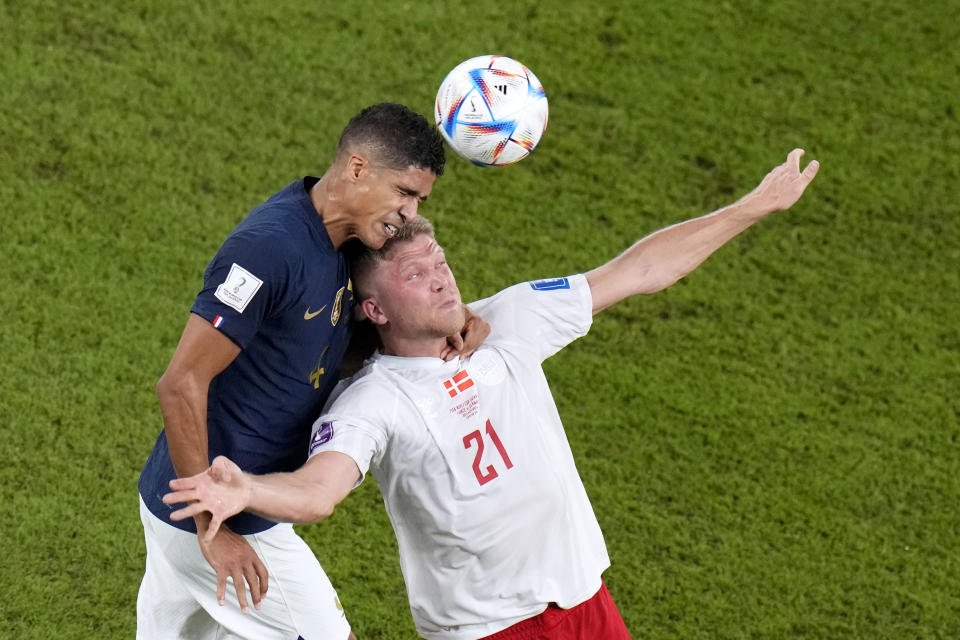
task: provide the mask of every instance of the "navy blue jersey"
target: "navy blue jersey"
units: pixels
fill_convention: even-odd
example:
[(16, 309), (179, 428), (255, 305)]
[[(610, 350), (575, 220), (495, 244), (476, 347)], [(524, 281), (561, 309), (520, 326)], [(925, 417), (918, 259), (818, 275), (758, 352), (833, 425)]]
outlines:
[[(310, 200), (308, 191), (318, 179), (306, 178), (291, 184), (254, 209), (229, 235), (204, 273), (204, 285), (191, 310), (208, 321), (243, 349), (234, 361), (212, 381), (208, 393), (207, 424), (210, 459), (223, 454), (251, 473), (259, 474), (297, 470), (306, 460), (311, 429), (338, 377), (338, 366), (348, 343), (352, 296), (345, 257), (334, 248), (321, 219)], [(180, 529), (195, 532), (193, 519), (172, 523), (168, 517), (174, 508), (160, 501), (174, 475), (165, 433), (161, 433), (138, 481), (140, 494), (151, 512)], [(226, 521), (235, 533), (245, 534), (263, 531), (275, 523), (243, 512)]]

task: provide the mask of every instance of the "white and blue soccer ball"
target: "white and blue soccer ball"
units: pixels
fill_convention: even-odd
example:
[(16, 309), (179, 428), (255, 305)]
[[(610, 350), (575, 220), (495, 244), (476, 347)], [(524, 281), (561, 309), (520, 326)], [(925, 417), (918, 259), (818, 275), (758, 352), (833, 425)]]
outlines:
[(493, 55), (482, 55), (462, 62), (449, 72), (438, 90), (435, 106), (435, 121), (444, 138), (457, 153), (478, 166), (500, 166), (515, 163), (530, 154), (541, 139), (548, 122), (548, 106), (546, 94), (539, 80), (526, 66), (508, 57)]

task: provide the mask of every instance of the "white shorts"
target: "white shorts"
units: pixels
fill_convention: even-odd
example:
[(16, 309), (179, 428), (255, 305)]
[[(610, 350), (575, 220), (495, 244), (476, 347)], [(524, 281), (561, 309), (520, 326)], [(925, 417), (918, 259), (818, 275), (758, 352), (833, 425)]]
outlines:
[(138, 640), (201, 639), (298, 640), (346, 640), (351, 630), (334, 589), (310, 548), (294, 531), (291, 524), (279, 524), (263, 532), (244, 536), (260, 557), (269, 572), (268, 590), (259, 610), (255, 610), (248, 590), (249, 614), (242, 614), (229, 578), (224, 607), (218, 604), (216, 596), (216, 573), (201, 553), (196, 535), (173, 527), (150, 513), (141, 499), (140, 508), (146, 543), (146, 569), (137, 600), (137, 636)]

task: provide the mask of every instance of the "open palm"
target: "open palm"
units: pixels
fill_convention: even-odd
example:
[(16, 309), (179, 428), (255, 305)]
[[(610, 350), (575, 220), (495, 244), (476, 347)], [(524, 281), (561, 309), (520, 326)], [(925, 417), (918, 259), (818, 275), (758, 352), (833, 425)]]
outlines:
[(174, 491), (165, 495), (162, 500), (167, 504), (191, 503), (187, 506), (172, 513), (171, 520), (182, 520), (205, 511), (210, 513), (212, 518), (204, 537), (206, 542), (212, 541), (224, 520), (242, 511), (246, 506), (250, 492), (250, 482), (243, 472), (234, 462), (223, 456), (217, 456), (207, 470), (194, 476), (172, 480), (169, 487)]

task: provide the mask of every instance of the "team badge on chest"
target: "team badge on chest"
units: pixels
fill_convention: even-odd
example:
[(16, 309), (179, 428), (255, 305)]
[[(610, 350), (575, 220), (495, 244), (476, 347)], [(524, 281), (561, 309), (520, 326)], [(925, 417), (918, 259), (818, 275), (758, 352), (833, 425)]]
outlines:
[(466, 370), (461, 370), (451, 378), (443, 381), (443, 385), (451, 398), (455, 397), (461, 392), (465, 391), (474, 385), (473, 381)]
[(470, 418), (478, 412), (479, 406), (479, 399), (474, 382), (467, 370), (463, 369), (450, 378), (442, 381), (443, 388), (455, 403), (448, 411), (452, 414), (458, 414), (464, 418)]
[(341, 287), (337, 292), (331, 313), (331, 325), (336, 326), (340, 318), (342, 309), (342, 301), (345, 290), (345, 287)]

